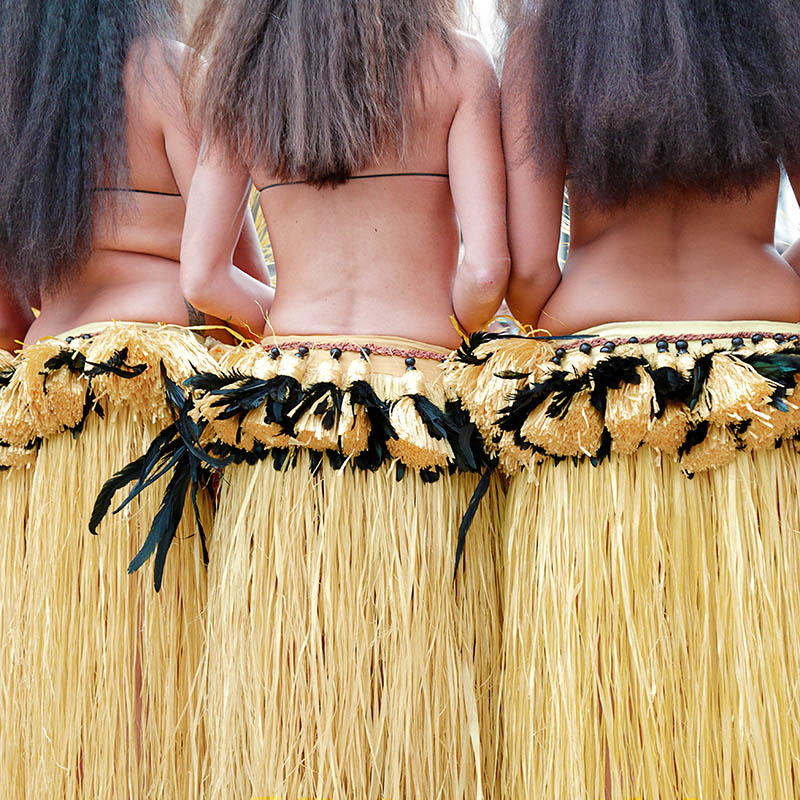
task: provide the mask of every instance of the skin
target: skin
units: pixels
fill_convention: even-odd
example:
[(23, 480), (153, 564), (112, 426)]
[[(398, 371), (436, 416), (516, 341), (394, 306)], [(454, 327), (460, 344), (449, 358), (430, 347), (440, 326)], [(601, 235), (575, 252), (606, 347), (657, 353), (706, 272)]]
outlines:
[[(415, 97), (417, 115), (404, 159), (390, 156), (374, 164), (362, 174), (401, 172), (450, 173), (447, 178), (404, 176), (351, 181), (335, 188), (316, 188), (307, 184), (278, 186), (261, 193), (261, 204), (269, 229), (277, 266), (277, 289), (269, 316), (269, 328), (279, 334), (392, 334), (446, 346), (458, 345), (459, 338), (449, 319), (454, 313), (465, 330), (478, 328), (491, 318), (505, 295), (509, 266), (505, 220), (505, 178), (499, 128), (499, 94), (496, 77), (485, 49), (473, 37), (458, 35), (456, 64), (439, 44), (423, 58), (425, 103)], [(194, 305), (218, 316), (232, 315), (236, 323), (264, 327), (263, 302), (231, 268), (230, 257), (237, 230), (237, 215), (251, 177), (258, 188), (278, 181), (266, 171), (226, 159), (211, 151), (197, 168), (190, 195), (181, 257), (183, 290)], [(465, 255), (459, 265), (459, 224)]]
[(19, 344), (23, 339), (34, 318), (30, 308), (25, 306), (11, 291), (4, 287), (0, 286), (0, 349), (12, 352), (19, 348)]
[[(113, 193), (120, 202), (120, 212), (116, 220), (109, 214), (97, 221), (94, 251), (77, 279), (55, 291), (41, 293), (41, 314), (25, 336), (26, 344), (95, 321), (119, 320), (210, 325), (220, 322), (188, 305), (180, 286), (180, 251), (186, 199), (198, 158), (198, 138), (183, 110), (178, 78), (183, 45), (151, 41), (133, 47), (125, 73), (128, 117), (127, 137), (130, 168), (129, 188), (179, 194), (175, 197), (138, 193)], [(251, 217), (242, 215), (235, 247), (237, 264), (257, 283), (270, 281)]]
[[(701, 192), (666, 186), (610, 212), (599, 209), (567, 182), (570, 200), (570, 252), (562, 276), (557, 261), (562, 201), (567, 165), (545, 175), (525, 147), (526, 116), (525, 87), (508, 79), (502, 84), (503, 138), (507, 161), (509, 234), (512, 264), (508, 303), (518, 320), (556, 334), (570, 333), (609, 321), (762, 319), (782, 321), (800, 321), (800, 243), (796, 243), (783, 259), (772, 246), (780, 176), (777, 164), (773, 175), (747, 197), (711, 198)], [(513, 72), (515, 53), (512, 45), (508, 51), (506, 76)], [(795, 192), (800, 189), (800, 171), (790, 175)]]

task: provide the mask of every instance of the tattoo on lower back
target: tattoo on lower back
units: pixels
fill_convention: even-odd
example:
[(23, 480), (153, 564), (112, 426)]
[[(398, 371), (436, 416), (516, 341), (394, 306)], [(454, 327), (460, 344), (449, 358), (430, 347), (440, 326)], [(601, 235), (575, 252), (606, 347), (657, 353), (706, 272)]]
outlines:
[(202, 325), (206, 324), (206, 317), (204, 313), (196, 308), (184, 298), (184, 301), (187, 312), (188, 324), (189, 326)]

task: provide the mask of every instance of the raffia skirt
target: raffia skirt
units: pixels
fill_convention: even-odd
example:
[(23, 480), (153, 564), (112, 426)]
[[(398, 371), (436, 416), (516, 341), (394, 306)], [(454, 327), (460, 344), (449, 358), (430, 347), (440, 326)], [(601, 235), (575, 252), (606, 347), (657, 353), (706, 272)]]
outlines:
[(195, 679), (203, 648), (201, 615), (205, 597), (205, 570), (193, 526), (183, 527), (158, 594), (147, 574), (127, 575), (127, 567), (158, 507), (161, 492), (147, 493), (101, 524), (95, 537), (88, 532), (94, 501), (104, 481), (142, 451), (171, 420), (164, 398), (162, 371), (179, 382), (199, 365), (214, 363), (192, 334), (179, 328), (110, 323), (93, 325), (25, 348), (4, 373), (0, 398), (0, 460), (17, 466), (0, 474), (0, 623), (3, 627), (0, 651), (0, 797), (86, 798), (91, 797), (191, 797), (199, 795), (204, 744), (196, 714)]
[(561, 340), (473, 337), (448, 367), (448, 382), (460, 395), (511, 480), (504, 519), (505, 555), (502, 703), (506, 722), (501, 797), (741, 800), (800, 797), (800, 645), (794, 636), (800, 617), (800, 460), (797, 449), (800, 414), (798, 325), (759, 322), (657, 323), (614, 323)]
[(492, 479), (466, 539), (463, 561), (454, 579), (459, 523), (479, 482), (479, 440), (455, 398), (444, 392), (441, 363), (446, 351), (421, 343), (391, 337), (307, 337), (277, 338), (257, 347), (233, 349), (219, 367), (229, 376), (196, 401), (208, 424), (204, 441), (210, 453), (234, 455), (239, 463), (225, 470), (210, 548), (207, 624), (208, 649), (203, 679), (208, 704), (207, 797), (448, 799), (496, 797), (500, 748), (499, 676), (502, 568), (499, 531), (502, 491), (498, 481)]

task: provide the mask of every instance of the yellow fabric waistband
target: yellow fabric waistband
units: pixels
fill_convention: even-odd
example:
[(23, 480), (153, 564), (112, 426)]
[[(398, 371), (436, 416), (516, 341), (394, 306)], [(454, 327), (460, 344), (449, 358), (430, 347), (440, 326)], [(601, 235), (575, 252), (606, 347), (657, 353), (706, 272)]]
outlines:
[(778, 334), (800, 336), (800, 323), (758, 320), (742, 320), (722, 321), (718, 320), (680, 321), (669, 321), (641, 321), (611, 322), (585, 329), (565, 338), (554, 338), (553, 345), (571, 349), (578, 346), (583, 341), (587, 341), (594, 347), (609, 341), (619, 344), (625, 343), (632, 337), (639, 339), (645, 352), (654, 351), (658, 340), (664, 339), (671, 343), (683, 339), (687, 341), (690, 351), (700, 348), (702, 338), (723, 339), (732, 339), (737, 336), (747, 340), (754, 334), (761, 334), (766, 337)]

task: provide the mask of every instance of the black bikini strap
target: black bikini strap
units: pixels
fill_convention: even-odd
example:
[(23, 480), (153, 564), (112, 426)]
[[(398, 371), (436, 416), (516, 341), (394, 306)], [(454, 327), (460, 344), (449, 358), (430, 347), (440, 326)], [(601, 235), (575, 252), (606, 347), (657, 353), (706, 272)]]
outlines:
[(103, 192), (125, 192), (140, 193), (152, 195), (175, 197), (181, 197), (180, 193), (163, 192), (148, 190), (130, 188), (110, 187), (98, 187), (94, 189), (94, 191)]
[[(403, 172), (399, 173), (386, 173), (352, 176), (346, 181), (373, 178), (398, 177), (407, 176), (421, 176), (449, 178), (449, 174), (445, 173), (415, 172)], [(291, 182), (276, 183), (266, 186), (258, 190), (260, 193), (269, 189), (283, 186), (298, 185), (308, 183), (308, 181), (289, 181)]]

